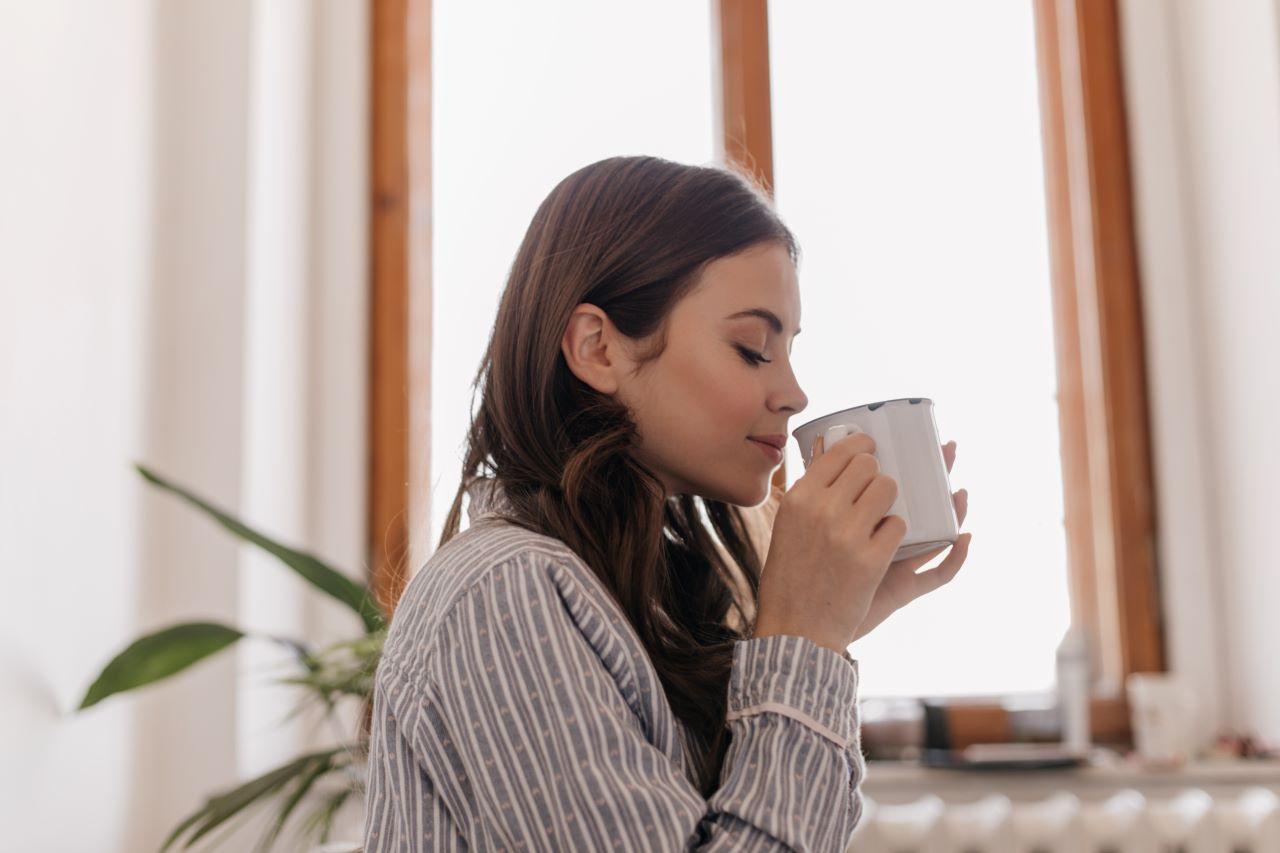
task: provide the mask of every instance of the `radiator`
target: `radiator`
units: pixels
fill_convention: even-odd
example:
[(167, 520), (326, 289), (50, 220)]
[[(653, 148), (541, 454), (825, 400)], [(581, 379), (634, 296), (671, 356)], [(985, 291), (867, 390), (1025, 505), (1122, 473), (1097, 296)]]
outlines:
[(1036, 801), (1014, 801), (1002, 794), (993, 794), (971, 803), (946, 802), (936, 795), (927, 795), (910, 803), (889, 805), (864, 798), (864, 812), (846, 853), (1280, 853), (1280, 797), (1270, 788), (1254, 787), (1215, 798), (1201, 789), (1191, 788), (1156, 798), (1133, 789), (1121, 790), (1102, 800), (1085, 801), (1065, 790)]

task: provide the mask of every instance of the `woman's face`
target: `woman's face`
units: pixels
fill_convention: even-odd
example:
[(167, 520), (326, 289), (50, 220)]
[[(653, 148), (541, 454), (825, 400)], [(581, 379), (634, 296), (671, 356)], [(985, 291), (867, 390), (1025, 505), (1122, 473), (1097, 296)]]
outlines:
[(669, 494), (690, 493), (740, 506), (756, 506), (769, 495), (771, 475), (783, 458), (790, 417), (807, 407), (807, 398), (796, 380), (789, 357), (793, 338), (799, 332), (800, 304), (796, 270), (782, 244), (767, 243), (710, 263), (696, 287), (676, 304), (667, 322), (666, 348), (658, 357), (635, 370), (619, 370), (616, 397), (629, 406), (640, 434), (637, 454), (663, 481)]

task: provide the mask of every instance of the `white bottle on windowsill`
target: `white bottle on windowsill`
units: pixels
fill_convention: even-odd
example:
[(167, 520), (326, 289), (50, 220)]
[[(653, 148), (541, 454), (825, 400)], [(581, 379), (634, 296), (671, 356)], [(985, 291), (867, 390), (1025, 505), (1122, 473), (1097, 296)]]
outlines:
[(1056, 659), (1057, 687), (1057, 697), (1062, 729), (1062, 743), (1064, 751), (1085, 757), (1090, 751), (1089, 681), (1089, 652), (1086, 634), (1079, 628), (1073, 625), (1066, 633), (1057, 650)]

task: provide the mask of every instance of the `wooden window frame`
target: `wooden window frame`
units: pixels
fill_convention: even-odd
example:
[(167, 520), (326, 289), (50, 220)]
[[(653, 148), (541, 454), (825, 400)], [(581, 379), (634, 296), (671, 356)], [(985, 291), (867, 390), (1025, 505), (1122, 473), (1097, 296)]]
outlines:
[[(1136, 254), (1117, 6), (1115, 0), (1034, 0), (1051, 270), (1069, 583), (1073, 621), (1083, 626), (1091, 639), (1094, 679), (1091, 701), (1091, 729), (1095, 743), (1131, 744), (1124, 684), (1129, 673), (1165, 671), (1164, 639), (1155, 548), (1155, 516), (1142, 314)], [(771, 192), (774, 186), (767, 11), (767, 0), (719, 0), (717, 13), (721, 40), (721, 144), (724, 157), (752, 171)], [(945, 704), (952, 748), (1013, 739), (1009, 714), (1002, 702), (956, 699)], [(778, 469), (773, 482), (785, 488), (785, 471)]]
[(1143, 322), (1124, 97), (1119, 15), (1116, 0), (1036, 0), (1035, 9), (1059, 390), (1058, 396), (1072, 613), (1093, 640), (1094, 697), (1092, 703), (1095, 740), (1131, 743), (1124, 687), (1128, 674), (1166, 670), (1165, 641), (1157, 563), (1155, 497)]
[(391, 612), (426, 544), (429, 522), (432, 289), (431, 168), (432, 0), (371, 0), (370, 55), (370, 277), (367, 518), (370, 589), (386, 612)]
[[(1051, 269), (1066, 532), (1073, 620), (1085, 627), (1093, 641), (1095, 680), (1091, 714), (1094, 742), (1130, 744), (1129, 715), (1123, 688), (1127, 674), (1166, 669), (1155, 545), (1155, 511), (1143, 334), (1122, 81), (1118, 12), (1115, 0), (1034, 0)], [(371, 586), (379, 601), (393, 605), (407, 580), (406, 560), (416, 560), (430, 549), (420, 532), (429, 514), (431, 267), (430, 192), (431, 0), (372, 0), (369, 468), (368, 518)], [(767, 0), (717, 0), (720, 58), (717, 136), (722, 158), (750, 170), (771, 194), (774, 187)], [(1008, 716), (999, 703), (956, 700), (947, 706), (953, 747), (1011, 739)], [(785, 487), (785, 470), (778, 469), (773, 482)]]

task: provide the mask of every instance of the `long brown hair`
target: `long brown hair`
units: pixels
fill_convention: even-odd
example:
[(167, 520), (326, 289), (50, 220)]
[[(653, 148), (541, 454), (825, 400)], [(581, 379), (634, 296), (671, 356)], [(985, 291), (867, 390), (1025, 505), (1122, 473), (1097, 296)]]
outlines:
[[(584, 384), (569, 369), (559, 346), (572, 310), (583, 302), (598, 306), (627, 338), (643, 339), (656, 332), (655, 346), (641, 357), (642, 364), (658, 357), (666, 346), (665, 322), (676, 302), (693, 288), (707, 263), (769, 241), (782, 244), (798, 263), (798, 243), (777, 216), (765, 191), (747, 174), (731, 167), (686, 165), (655, 157), (612, 157), (583, 167), (562, 180), (539, 206), (515, 257), (473, 390), (481, 395), (470, 424), (461, 484), (445, 521), (440, 546), (458, 533), (465, 491), (478, 477), (493, 476), (511, 505), (506, 516), (519, 525), (557, 538), (578, 554), (613, 594), (645, 645), (675, 713), (694, 734), (699, 786), (705, 797), (716, 790), (729, 739), (725, 716), (733, 642), (747, 635), (754, 616), (762, 561), (738, 506), (686, 494), (665, 497), (660, 480), (630, 453), (638, 434), (626, 406)], [(736, 610), (738, 629), (727, 623), (731, 608)]]

